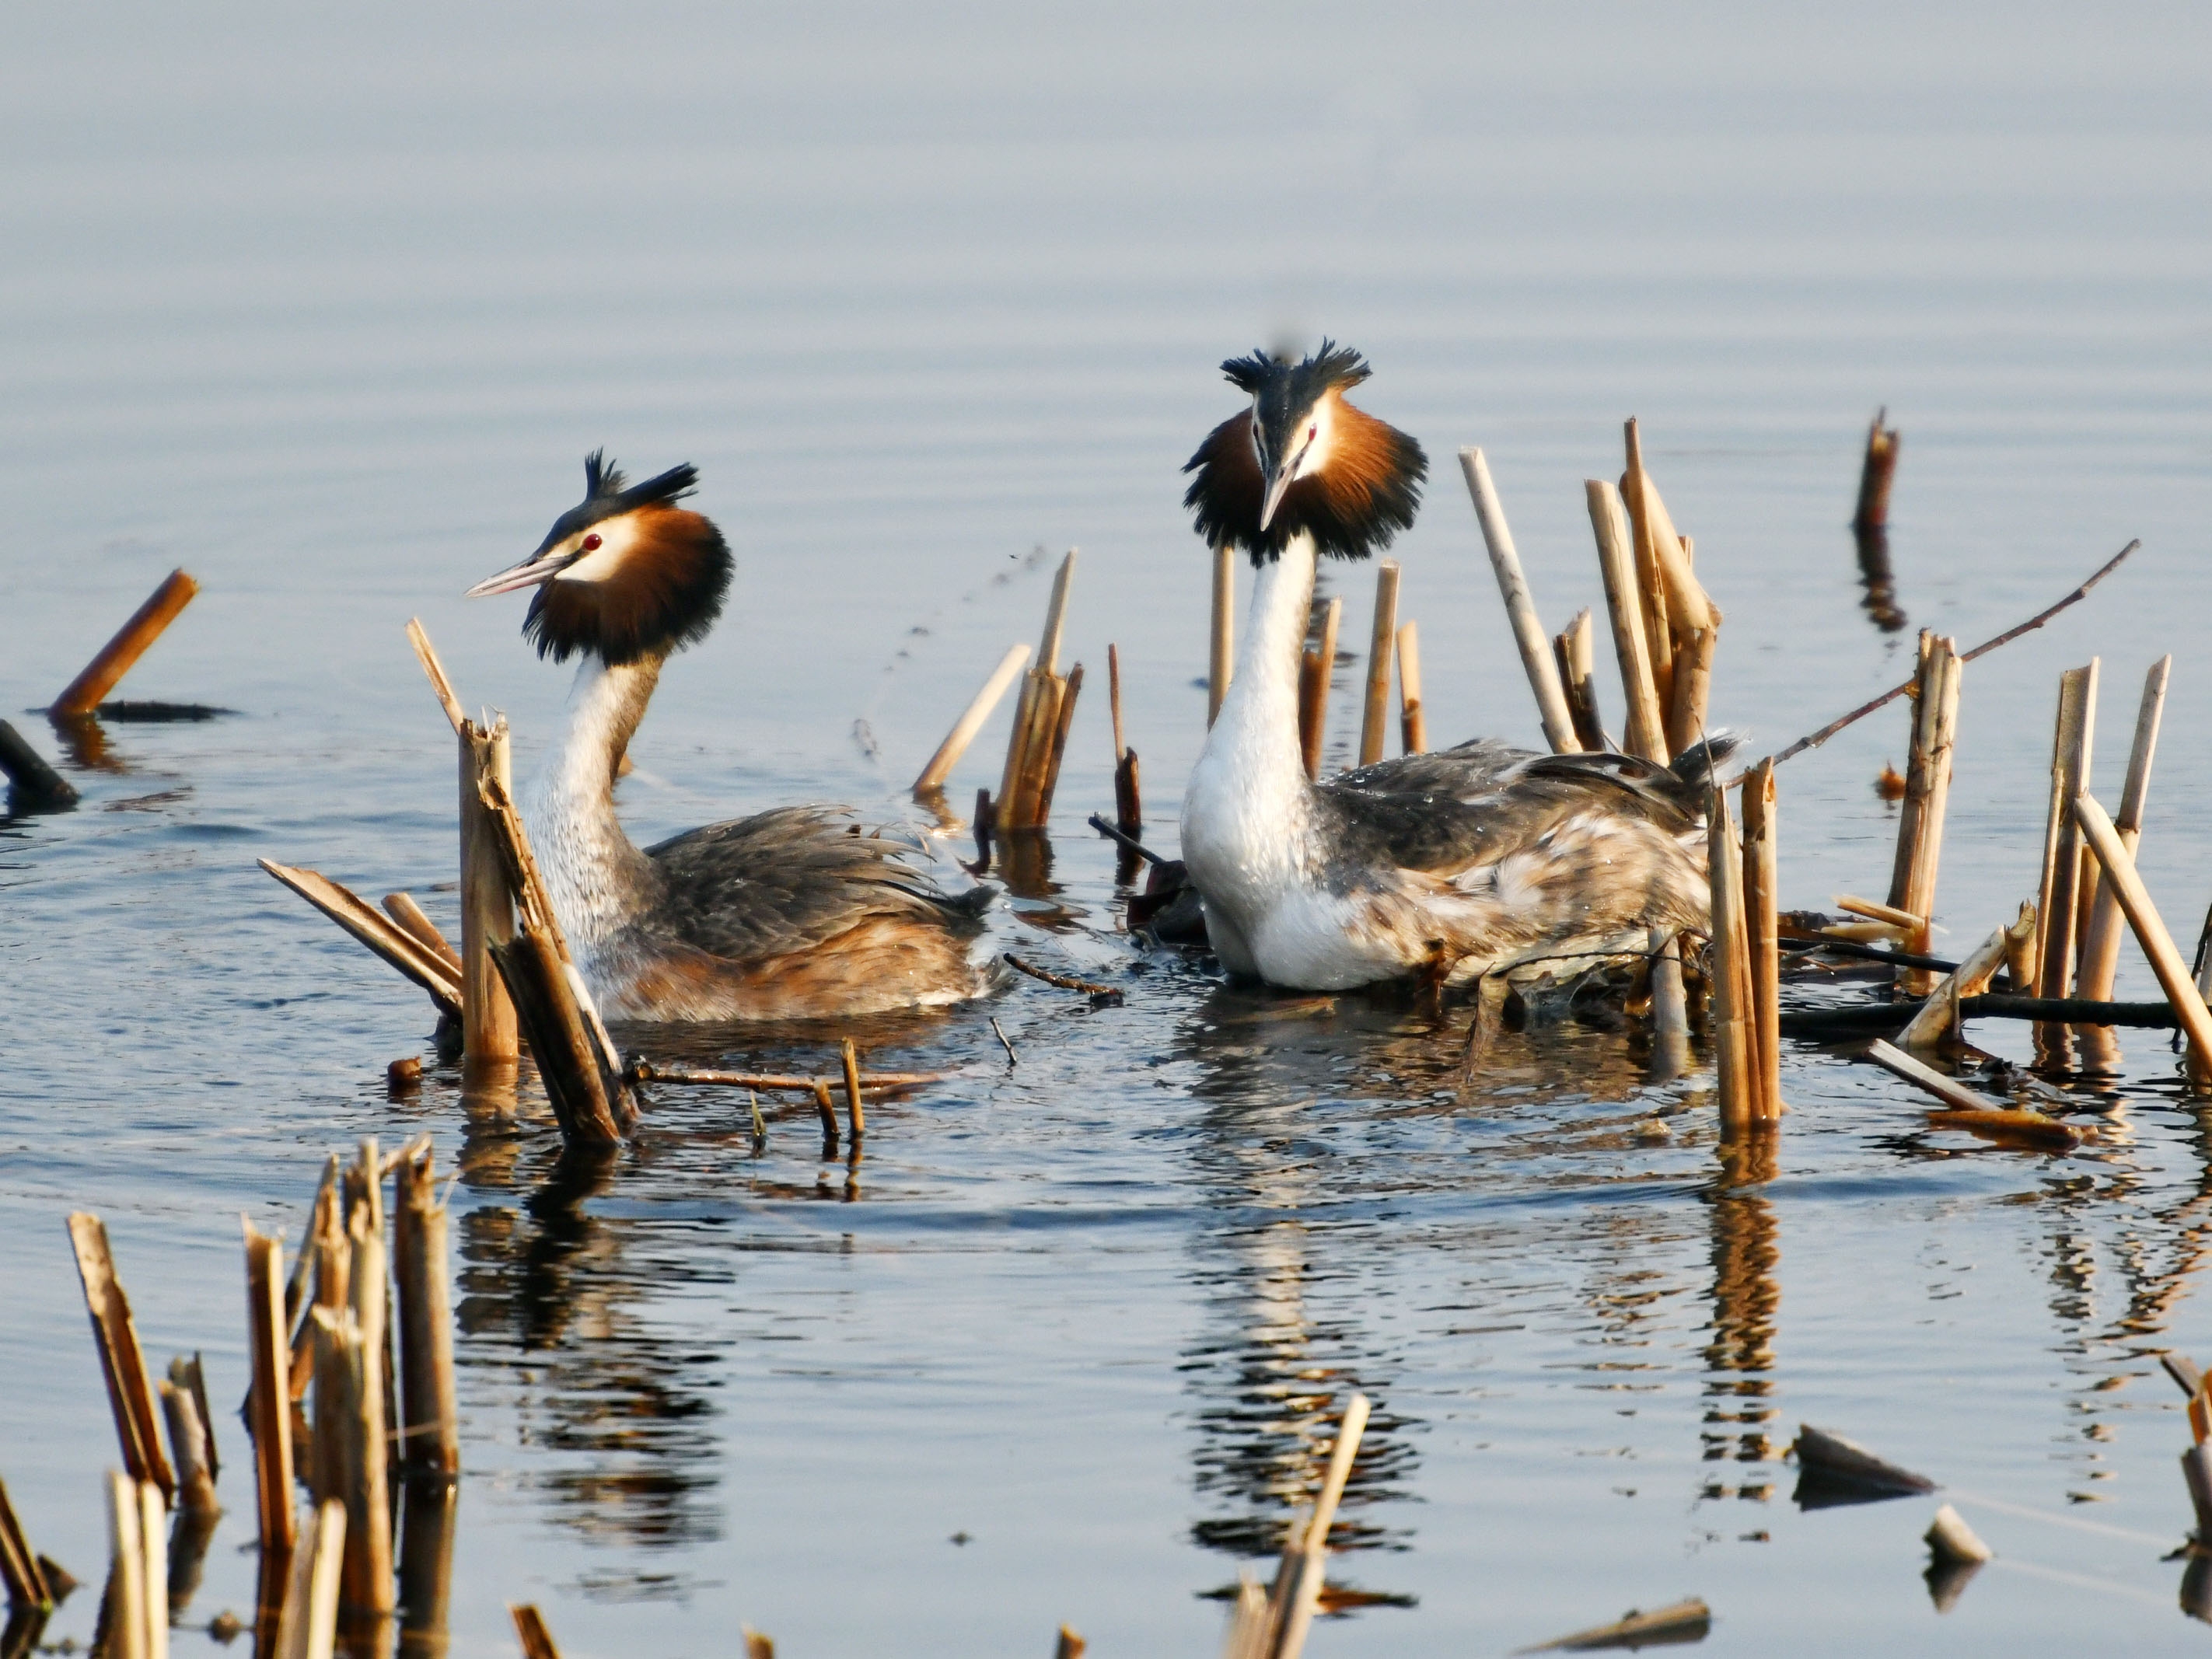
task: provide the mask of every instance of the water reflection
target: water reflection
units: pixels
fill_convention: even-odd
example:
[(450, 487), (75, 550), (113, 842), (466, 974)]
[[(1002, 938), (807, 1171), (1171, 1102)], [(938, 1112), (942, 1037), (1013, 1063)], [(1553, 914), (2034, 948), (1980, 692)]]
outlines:
[[(1721, 1147), (1721, 1172), (1705, 1195), (1711, 1229), (1711, 1315), (1705, 1349), (1702, 1449), (1703, 1460), (1765, 1466), (1780, 1461), (1768, 1428), (1778, 1413), (1772, 1403), (1776, 1331), (1780, 1305), (1778, 1225), (1773, 1205), (1755, 1188), (1775, 1176), (1778, 1135), (1753, 1131)], [(1707, 1478), (1701, 1496), (1709, 1499), (1733, 1496), (1765, 1502), (1774, 1486), (1763, 1468), (1744, 1472), (1732, 1488), (1725, 1480)]]
[(1855, 529), (1854, 534), (1863, 595), (1862, 605), (1878, 629), (1884, 633), (1897, 633), (1908, 628), (1910, 619), (1898, 604), (1887, 530), (1877, 527)]

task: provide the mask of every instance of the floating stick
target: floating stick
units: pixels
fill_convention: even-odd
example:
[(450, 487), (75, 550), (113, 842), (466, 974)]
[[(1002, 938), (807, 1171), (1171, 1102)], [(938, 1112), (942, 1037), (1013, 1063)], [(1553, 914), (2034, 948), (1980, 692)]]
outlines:
[(247, 1420), (254, 1447), (258, 1534), (264, 1560), (289, 1557), (295, 1543), (295, 1521), (291, 1492), (294, 1474), (291, 1437), (289, 1369), (283, 1288), (283, 1244), (281, 1239), (263, 1235), (242, 1217), (246, 1266), (248, 1317), (252, 1377), (247, 1400)]
[(1536, 701), (1542, 731), (1553, 752), (1578, 752), (1581, 748), (1553, 659), (1547, 647), (1547, 636), (1540, 620), (1483, 453), (1479, 447), (1468, 447), (1459, 450), (1461, 465), (1522, 659)]
[[(1927, 635), (1922, 677), (1923, 690), (1916, 708), (1911, 762), (1890, 897), (1891, 905), (1923, 919), (1908, 945), (1925, 953), (1929, 945), (1928, 918), (1932, 917), (1954, 747), (1962, 671), (1954, 641)], [(1933, 980), (1926, 969), (1908, 969), (1903, 976), (1903, 988), (1911, 994), (1925, 994)]]
[(538, 1608), (533, 1604), (510, 1604), (509, 1609), (526, 1659), (560, 1659), (559, 1651)]
[(1748, 1010), (1756, 1066), (1753, 1116), (1761, 1122), (1778, 1122), (1784, 1113), (1779, 1085), (1779, 965), (1778, 911), (1778, 866), (1776, 837), (1776, 793), (1772, 762), (1768, 758), (1752, 769), (1744, 780), (1742, 797), (1743, 904), (1750, 971)]
[(1864, 1058), (1928, 1092), (1954, 1109), (1965, 1112), (1978, 1112), (1990, 1109), (1990, 1099), (1960, 1085), (1881, 1039), (1875, 1039), (1864, 1052)]
[(1207, 723), (1209, 729), (1217, 718), (1230, 684), (1233, 668), (1233, 651), (1236, 549), (1224, 544), (1213, 549), (1209, 660)]
[(1118, 988), (1054, 973), (1032, 964), (1010, 952), (1002, 953), (1002, 959), (1011, 967), (1028, 976), (1058, 988), (1083, 993), (1091, 998), (1095, 1006), (1121, 1006), (1125, 1000), (1124, 994)]
[(1303, 761), (1309, 779), (1317, 781), (1325, 739), (1328, 705), (1333, 677), (1342, 600), (1332, 598), (1324, 610), (1318, 647), (1307, 647), (1302, 654), (1300, 687), (1300, 732)]
[(402, 1461), (411, 1473), (449, 1479), (459, 1472), (457, 1401), (454, 1376), (447, 1209), (437, 1199), (429, 1136), (424, 1135), (405, 1150), (398, 1166), (393, 1208), (394, 1265), (402, 1362)]
[(1628, 527), (1618, 493), (1610, 483), (1595, 479), (1585, 481), (1588, 508), (1597, 543), (1607, 604), (1628, 710), (1626, 749), (1632, 754), (1665, 764), (1665, 738), (1641, 612), (1641, 603)]
[(2189, 1039), (2187, 1069), (2192, 1088), (2200, 1092), (2212, 1091), (2212, 1016), (2156, 910), (2131, 859), (2100, 803), (2085, 793), (2075, 798), (2072, 814), (2102, 868), (2104, 883), (2111, 887)]
[(1398, 629), (1396, 654), (1401, 696), (1401, 752), (1407, 754), (1421, 753), (1426, 750), (1425, 720), (1422, 702), (1419, 653), (1417, 624), (1409, 620)]
[(4, 773), (13, 787), (18, 806), (63, 808), (77, 803), (80, 793), (46, 763), (11, 724), (0, 720), (0, 773)]
[(115, 1272), (106, 1230), (97, 1215), (76, 1212), (67, 1218), (69, 1229), (126, 1471), (131, 1480), (155, 1483), (166, 1496), (175, 1492), (176, 1479), (161, 1449), (148, 1376), (127, 1298)]
[(510, 942), (514, 934), (514, 908), (494, 824), (483, 798), (487, 781), (512, 793), (507, 721), (501, 716), (486, 730), (465, 719), (459, 728), (459, 822), (462, 948), (459, 975), (464, 1059), (477, 1064), (514, 1062), (520, 1052), (515, 1008), (490, 954), (491, 945)]
[(1626, 1648), (1633, 1651), (1644, 1646), (1700, 1643), (1710, 1630), (1711, 1617), (1709, 1607), (1701, 1598), (1693, 1597), (1648, 1612), (1632, 1610), (1613, 1623), (1579, 1631), (1532, 1647), (1514, 1650), (1517, 1654)]
[(7, 1493), (4, 1482), (0, 1482), (0, 1584), (4, 1584), (11, 1608), (20, 1611), (27, 1609), (46, 1610), (54, 1606), (55, 1595), (40, 1562), (31, 1548)]
[(848, 1104), (850, 1139), (854, 1146), (858, 1147), (865, 1133), (865, 1119), (861, 1085), (855, 1046), (851, 1038), (845, 1038), (841, 1043), (841, 1055)]
[(459, 735), (469, 723), (442, 665), (418, 618), (410, 618), (404, 631), (454, 732)]
[(1280, 1632), (1273, 1649), (1274, 1659), (1298, 1659), (1316, 1612), (1326, 1571), (1328, 1535), (1370, 1416), (1370, 1403), (1364, 1394), (1352, 1394), (1340, 1425), (1323, 1483), (1299, 1548), (1285, 1553), (1274, 1607), (1274, 1621)]
[[(1960, 655), (1961, 663), (1972, 661), (2045, 624), (2061, 611), (2084, 599), (2087, 593), (2141, 546), (2140, 540), (2133, 540), (2069, 593), (2037, 615)], [(1796, 741), (1774, 757), (1778, 765), (1809, 749), (1819, 746), (1842, 730), (1912, 690), (1915, 681), (1909, 680), (1875, 697), (1813, 733)]]
[(58, 697), (48, 711), (50, 715), (68, 718), (90, 715), (199, 591), (198, 583), (181, 568), (173, 571)]
[(446, 963), (347, 888), (312, 870), (284, 866), (265, 858), (256, 860), (265, 872), (299, 895), (376, 955), (427, 992), (441, 1012), (461, 1015), (460, 985)]
[(1947, 1109), (1928, 1115), (1930, 1126), (1965, 1130), (1987, 1139), (2033, 1146), (2045, 1150), (2070, 1151), (2083, 1139), (2080, 1130), (2039, 1112), (1996, 1109), (1986, 1099), (1878, 1038), (1866, 1048), (1863, 1057), (1942, 1100)]
[(1383, 758), (1392, 653), (1395, 640), (1400, 566), (1395, 560), (1384, 559), (1378, 564), (1376, 600), (1369, 651), (1358, 765), (1364, 768)]
[[(829, 1079), (796, 1075), (745, 1073), (662, 1066), (638, 1059), (631, 1063), (629, 1074), (637, 1081), (741, 1087), (757, 1091), (811, 1092), (829, 1085)], [(859, 1082), (865, 1091), (878, 1094), (900, 1093), (948, 1079), (957, 1073), (863, 1073)]]
[(1715, 789), (1708, 806), (1708, 856), (1711, 913), (1711, 973), (1712, 986), (1711, 1013), (1720, 1118), (1723, 1132), (1733, 1133), (1759, 1115), (1758, 1057), (1750, 1005), (1741, 858), (1723, 791)]
[(1869, 429), (1853, 527), (1861, 532), (1886, 529), (1890, 496), (1901, 436), (1896, 428), (1886, 427), (1887, 406), (1878, 411)]
[(1923, 915), (1891, 905), (1839, 893), (1833, 900), (1838, 909), (1877, 921), (1893, 932), (1907, 935), (1916, 934), (1927, 926), (1928, 919)]
[[(2172, 663), (2169, 654), (2151, 666), (2143, 688), (2120, 805), (2113, 824), (2120, 843), (2132, 859), (2139, 846), (2149, 780)], [(2081, 948), (2076, 993), (2086, 999), (2109, 1000), (2115, 980), (2121, 933), (2121, 915), (2118, 900), (2108, 884), (2099, 882)]]
[(462, 957), (410, 895), (403, 890), (385, 895), (380, 904), (387, 915), (419, 944), (445, 963), (457, 976), (461, 973)]
[(2071, 804), (2089, 787), (2095, 718), (2098, 659), (2093, 659), (2087, 666), (2063, 673), (2053, 759), (2051, 811), (2046, 831), (2045, 874), (2037, 911), (2042, 921), (2037, 994), (2046, 997), (2065, 996), (2070, 986), (2081, 837)]
[(913, 793), (918, 796), (942, 787), (953, 769), (1029, 659), (1031, 648), (1024, 643), (1012, 646), (957, 720), (913, 785)]

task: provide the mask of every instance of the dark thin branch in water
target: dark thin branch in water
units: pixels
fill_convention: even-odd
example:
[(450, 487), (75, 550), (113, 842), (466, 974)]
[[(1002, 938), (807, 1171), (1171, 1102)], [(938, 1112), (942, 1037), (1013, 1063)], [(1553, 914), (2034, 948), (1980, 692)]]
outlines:
[(1006, 1036), (996, 1017), (990, 1017), (989, 1021), (990, 1026), (1006, 1053), (1011, 1066), (1018, 1064), (1018, 1057), (1013, 1046)]
[(1011, 952), (1006, 952), (1001, 958), (1009, 965), (1023, 974), (1057, 988), (1084, 993), (1091, 998), (1094, 1006), (1121, 1006), (1125, 1000), (1123, 993), (1117, 988), (1052, 972), (1026, 962)]
[[(2072, 998), (2044, 998), (1997, 994), (1965, 997), (1960, 1002), (1961, 1018), (2000, 1018), (2068, 1024), (2172, 1029), (2179, 1023), (2170, 1004), (2164, 1002), (2117, 1002)], [(1825, 1008), (1784, 1010), (1782, 1016), (1784, 1031), (1796, 1035), (1863, 1030), (1892, 1030), (1903, 1027), (1923, 1005), (1920, 1000), (1908, 999), (1889, 1003), (1852, 1004)]]
[(1087, 821), (1101, 836), (1114, 842), (1126, 851), (1156, 866), (1171, 861), (1146, 848), (1134, 837), (1126, 833), (1098, 814), (1093, 812)]
[[(2061, 611), (2084, 599), (2087, 592), (2141, 546), (2139, 539), (2131, 541), (2103, 566), (2059, 601), (2025, 622), (1961, 654), (1961, 661), (1971, 661), (2026, 634), (2041, 627)], [(1865, 703), (1824, 727), (1790, 745), (1774, 757), (1777, 765), (1825, 742), (1851, 724), (1881, 708), (1911, 690), (1913, 683), (1910, 679)]]
[(1930, 956), (1878, 948), (1856, 941), (1838, 939), (1814, 940), (1786, 937), (1782, 941), (1784, 949), (1796, 954), (1814, 951), (1902, 967), (1917, 968), (1947, 973), (1957, 970), (1959, 963)]

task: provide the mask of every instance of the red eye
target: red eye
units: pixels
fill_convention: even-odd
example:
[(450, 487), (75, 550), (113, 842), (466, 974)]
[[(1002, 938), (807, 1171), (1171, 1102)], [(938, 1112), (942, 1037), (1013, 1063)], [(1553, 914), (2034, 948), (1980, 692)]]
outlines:
[(1309, 428), (1309, 441), (1312, 441), (1317, 437), (1317, 424)]
[(602, 538), (597, 532), (587, 534), (581, 544), (582, 550), (587, 552), (595, 550), (602, 545)]

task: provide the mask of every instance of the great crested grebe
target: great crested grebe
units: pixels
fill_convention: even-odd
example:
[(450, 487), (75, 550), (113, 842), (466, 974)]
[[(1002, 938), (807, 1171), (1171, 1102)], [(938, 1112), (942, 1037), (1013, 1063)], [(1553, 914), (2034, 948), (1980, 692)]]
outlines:
[(696, 469), (684, 465), (632, 487), (599, 451), (586, 459), (586, 498), (561, 516), (527, 559), (468, 591), (471, 598), (536, 587), (523, 630), (543, 657), (581, 659), (568, 702), (568, 727), (520, 803), (553, 907), (595, 1000), (607, 1016), (654, 1020), (807, 1018), (949, 1003), (980, 994), (989, 981), (969, 957), (994, 890), (982, 887), (956, 897), (935, 890), (907, 861), (907, 848), (863, 830), (838, 807), (793, 806), (695, 830), (641, 851), (624, 834), (613, 805), (614, 776), (669, 655), (710, 632), (729, 587), (734, 561), (714, 522), (676, 504), (695, 489)]
[(1362, 559), (1413, 523), (1427, 462), (1417, 441), (1343, 399), (1371, 373), (1361, 355), (1324, 341), (1318, 353), (1296, 364), (1259, 353), (1221, 365), (1252, 405), (1212, 430), (1183, 470), (1196, 474), (1184, 499), (1202, 538), (1246, 549), (1259, 573), (1231, 685), (1192, 774), (1181, 811), (1182, 852), (1217, 952), (1230, 971), (1294, 989), (1340, 989), (1415, 974), (1441, 981), (1545, 959), (1641, 953), (1652, 927), (1705, 929), (1710, 912), (1701, 823), (1711, 767), (1735, 745), (1720, 735), (1666, 767), (1618, 754), (1536, 755), (1489, 738), (1388, 761), (1316, 785), (1303, 769), (1297, 726), (1297, 678), (1320, 555)]

